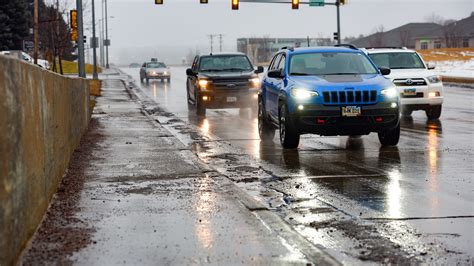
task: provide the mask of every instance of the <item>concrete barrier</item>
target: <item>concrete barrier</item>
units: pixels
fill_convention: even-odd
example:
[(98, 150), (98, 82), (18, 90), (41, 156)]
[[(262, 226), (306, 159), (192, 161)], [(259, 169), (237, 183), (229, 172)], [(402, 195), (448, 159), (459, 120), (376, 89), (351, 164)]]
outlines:
[(38, 226), (59, 183), (68, 166), (69, 160), (72, 154), (86, 130), (90, 119), (89, 92), (89, 83), (86, 79), (72, 78), (67, 78), (13, 58), (0, 56), (0, 265), (9, 265), (14, 264), (18, 256)]

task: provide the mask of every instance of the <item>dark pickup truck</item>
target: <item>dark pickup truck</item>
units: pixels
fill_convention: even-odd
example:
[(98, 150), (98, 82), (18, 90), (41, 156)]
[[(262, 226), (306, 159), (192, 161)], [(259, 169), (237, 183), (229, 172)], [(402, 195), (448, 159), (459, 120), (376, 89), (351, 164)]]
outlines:
[(255, 70), (247, 56), (242, 53), (221, 53), (215, 54), (198, 55), (194, 58), (192, 67), (186, 70), (187, 78), (187, 98), (188, 104), (195, 106), (197, 115), (205, 115), (207, 109), (240, 108), (251, 108), (256, 110), (257, 104), (258, 92), (260, 88), (260, 80), (257, 74), (263, 72), (263, 68), (259, 67)]

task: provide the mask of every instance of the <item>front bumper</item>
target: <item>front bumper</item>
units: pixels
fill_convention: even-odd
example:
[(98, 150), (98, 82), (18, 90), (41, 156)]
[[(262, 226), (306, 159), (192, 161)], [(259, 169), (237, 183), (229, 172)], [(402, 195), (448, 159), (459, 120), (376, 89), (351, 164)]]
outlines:
[(258, 90), (248, 89), (243, 89), (239, 90), (222, 90), (202, 91), (199, 93), (200, 101), (206, 108), (213, 109), (236, 108), (256, 108), (257, 106)]
[(365, 135), (371, 132), (378, 132), (389, 129), (395, 128), (399, 123), (399, 113), (400, 111), (398, 103), (396, 107), (392, 107), (392, 102), (381, 102), (371, 105), (361, 105), (361, 115), (356, 117), (342, 117), (341, 106), (311, 105), (303, 105), (303, 110), (296, 110), (292, 114), (292, 120), (301, 134), (308, 133), (328, 136), (347, 135)]
[(163, 73), (147, 73), (146, 76), (147, 79), (165, 79), (170, 78), (170, 73), (165, 74)]
[[(417, 110), (424, 109), (427, 107), (438, 105), (442, 105), (444, 99), (443, 94), (443, 87), (442, 83), (437, 83), (433, 84), (430, 84), (422, 86), (415, 86), (411, 87), (407, 86), (401, 86), (397, 87), (399, 91), (401, 104), (403, 109)], [(415, 89), (415, 95), (405, 95), (404, 92), (405, 89)], [(429, 97), (430, 92), (438, 93), (440, 95), (433, 97)]]

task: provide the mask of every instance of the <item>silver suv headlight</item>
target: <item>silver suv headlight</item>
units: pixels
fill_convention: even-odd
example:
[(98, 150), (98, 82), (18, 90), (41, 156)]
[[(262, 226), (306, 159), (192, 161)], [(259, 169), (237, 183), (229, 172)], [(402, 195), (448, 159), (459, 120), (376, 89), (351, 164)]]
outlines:
[(430, 76), (426, 79), (430, 82), (428, 83), (437, 83), (441, 82), (441, 80), (440, 76), (436, 75), (432, 75), (434, 76)]

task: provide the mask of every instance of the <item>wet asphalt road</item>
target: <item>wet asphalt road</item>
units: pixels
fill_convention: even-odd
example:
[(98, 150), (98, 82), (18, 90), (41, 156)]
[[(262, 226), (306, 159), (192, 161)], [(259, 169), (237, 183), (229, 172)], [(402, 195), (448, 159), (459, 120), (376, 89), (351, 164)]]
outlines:
[[(346, 137), (323, 137), (305, 134), (297, 151), (282, 151), (276, 135), (273, 144), (261, 144), (257, 132), (257, 120), (248, 113), (241, 114), (235, 109), (208, 110), (205, 118), (197, 118), (193, 111), (189, 111), (186, 101), (185, 67), (175, 67), (170, 70), (173, 74), (171, 84), (152, 81), (148, 84), (139, 84), (138, 69), (121, 69), (134, 79), (137, 86), (167, 111), (196, 126), (212, 141), (231, 143), (226, 152), (237, 150), (254, 160), (253, 166), (274, 177), (255, 186), (245, 181), (242, 186), (280, 213), (296, 230), (316, 244), (324, 246), (329, 252), (342, 261), (349, 262), (371, 260), (365, 250), (375, 256), (374, 246), (395, 243), (393, 250), (402, 250), (407, 258), (411, 256), (426, 261), (443, 259), (447, 262), (471, 263), (474, 256), (474, 197), (473, 172), (474, 89), (446, 86), (443, 113), (439, 121), (428, 121), (423, 111), (414, 112), (413, 117), (403, 119), (401, 138), (398, 147), (381, 148), (375, 133), (360, 139), (350, 139)], [(368, 228), (376, 228), (374, 237), (360, 234)], [(372, 237), (384, 239), (376, 243), (366, 240)], [(330, 226), (318, 226), (328, 221), (332, 222)], [(357, 222), (346, 224), (339, 223), (348, 220)], [(341, 230), (342, 234), (333, 233), (332, 229)], [(364, 250), (360, 245), (373, 245)], [(221, 163), (221, 167), (225, 173), (226, 165)], [(384, 262), (380, 258), (374, 262)]]

